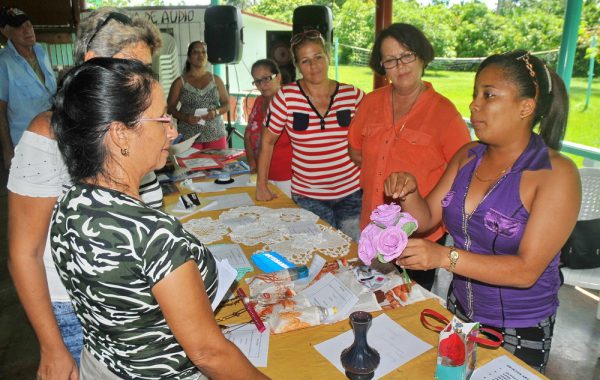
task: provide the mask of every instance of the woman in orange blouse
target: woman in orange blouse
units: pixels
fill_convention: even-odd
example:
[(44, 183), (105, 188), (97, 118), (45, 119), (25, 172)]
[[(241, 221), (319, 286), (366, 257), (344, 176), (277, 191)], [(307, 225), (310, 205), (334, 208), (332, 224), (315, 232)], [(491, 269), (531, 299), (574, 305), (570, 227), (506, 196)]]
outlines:
[[(350, 126), (349, 137), (349, 154), (353, 161), (362, 168), (360, 180), (363, 193), (360, 227), (364, 228), (369, 223), (369, 215), (378, 205), (391, 201), (385, 198), (383, 184), (388, 175), (399, 170), (414, 173), (423, 197), (427, 195), (437, 183), (455, 152), (470, 139), (466, 125), (453, 103), (435, 91), (431, 84), (422, 80), (424, 70), (434, 57), (433, 47), (421, 31), (410, 24), (396, 23), (381, 32), (374, 43), (369, 66), (376, 72), (387, 77), (391, 83), (368, 94), (363, 100)], [(411, 273), (412, 277), (423, 286), (431, 288), (434, 272), (430, 273)], [(443, 226), (439, 225), (421, 236), (433, 241), (443, 238), (445, 232)]]

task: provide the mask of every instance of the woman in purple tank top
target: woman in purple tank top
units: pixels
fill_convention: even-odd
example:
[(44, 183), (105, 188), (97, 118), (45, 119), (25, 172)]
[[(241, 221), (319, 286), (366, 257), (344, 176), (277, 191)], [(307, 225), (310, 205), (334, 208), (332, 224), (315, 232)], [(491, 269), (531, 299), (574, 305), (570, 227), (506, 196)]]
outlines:
[(458, 151), (434, 190), (424, 199), (419, 194), (414, 177), (409, 173), (394, 173), (386, 179), (385, 194), (399, 200), (403, 208), (419, 220), (419, 231), (425, 232), (442, 221), (454, 239), (454, 247), (445, 247), (423, 239), (412, 239), (397, 264), (408, 269), (424, 270), (441, 267), (455, 273), (447, 302), (449, 310), (466, 320), (475, 321), (496, 329), (504, 335), (504, 347), (542, 373), (547, 363), (558, 302), (559, 278), (559, 253), (576, 222), (581, 200), (581, 187), (577, 169), (573, 162), (557, 151), (565, 132), (568, 110), (568, 98), (563, 81), (539, 59), (523, 50), (488, 57), (480, 66), (476, 75), (472, 102), (470, 106), (472, 124), (479, 141), (469, 143)]

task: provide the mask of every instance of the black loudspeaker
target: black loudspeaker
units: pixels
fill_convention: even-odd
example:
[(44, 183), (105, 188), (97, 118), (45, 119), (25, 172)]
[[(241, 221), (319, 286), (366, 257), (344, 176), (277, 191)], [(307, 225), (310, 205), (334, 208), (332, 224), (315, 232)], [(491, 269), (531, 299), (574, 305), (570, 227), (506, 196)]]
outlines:
[(242, 17), (240, 9), (236, 7), (227, 5), (209, 7), (205, 10), (204, 19), (205, 26), (204, 33), (204, 39), (207, 45), (207, 49), (208, 61), (213, 64), (222, 64), (237, 63), (241, 60), (242, 54), (243, 34)]
[(331, 44), (333, 36), (333, 20), (330, 8), (320, 5), (307, 5), (303, 6), (300, 6), (295, 9), (293, 15), (293, 34), (295, 34), (314, 29), (319, 31), (327, 43)]
[(290, 49), (290, 42), (292, 35), (292, 31), (267, 31), (267, 53), (268, 57), (276, 62), (280, 68), (282, 79), (282, 84), (286, 84), (296, 80), (296, 72)]

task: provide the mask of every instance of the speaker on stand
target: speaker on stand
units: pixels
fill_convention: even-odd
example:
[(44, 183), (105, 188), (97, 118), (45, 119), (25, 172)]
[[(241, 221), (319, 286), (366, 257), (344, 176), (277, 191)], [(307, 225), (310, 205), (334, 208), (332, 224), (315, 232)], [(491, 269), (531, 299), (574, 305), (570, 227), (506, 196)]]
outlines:
[(293, 34), (300, 33), (309, 30), (318, 30), (321, 34), (326, 42), (331, 45), (333, 36), (333, 19), (331, 10), (327, 6), (317, 5), (306, 5), (295, 8), (293, 15)]
[[(243, 36), (242, 15), (240, 9), (234, 6), (226, 5), (217, 5), (206, 8), (204, 15), (204, 40), (207, 45), (207, 49), (208, 61), (212, 64), (225, 64), (225, 86), (229, 94), (229, 69), (228, 64), (234, 64), (239, 63), (242, 57), (243, 45)], [(227, 113), (227, 140), (230, 147), (232, 146), (231, 138), (234, 133), (243, 139), (243, 135), (236, 130), (231, 124), (231, 114), (229, 110)]]
[(280, 69), (282, 80), (282, 84), (286, 84), (295, 81), (296, 77), (296, 72), (291, 53), (290, 46), (290, 42), (292, 35), (292, 31), (267, 31), (267, 56), (276, 62)]

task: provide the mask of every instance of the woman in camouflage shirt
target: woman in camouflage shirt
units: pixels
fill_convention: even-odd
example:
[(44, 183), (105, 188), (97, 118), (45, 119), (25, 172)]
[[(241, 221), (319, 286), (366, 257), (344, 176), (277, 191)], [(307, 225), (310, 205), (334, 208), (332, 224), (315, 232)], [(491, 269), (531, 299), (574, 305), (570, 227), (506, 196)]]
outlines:
[(195, 379), (205, 377), (235, 379), (264, 378), (232, 343), (225, 338), (214, 320), (210, 302), (217, 290), (217, 269), (213, 256), (195, 237), (184, 230), (178, 220), (141, 202), (138, 185), (146, 172), (164, 167), (171, 142), (176, 134), (167, 115), (165, 97), (151, 70), (139, 62), (107, 58), (95, 58), (73, 69), (65, 76), (55, 101), (52, 123), (58, 144), (74, 184), (57, 203), (51, 220), (52, 252), (60, 277), (70, 296), (83, 329), (85, 342), (80, 371), (82, 379)]

